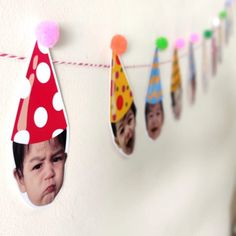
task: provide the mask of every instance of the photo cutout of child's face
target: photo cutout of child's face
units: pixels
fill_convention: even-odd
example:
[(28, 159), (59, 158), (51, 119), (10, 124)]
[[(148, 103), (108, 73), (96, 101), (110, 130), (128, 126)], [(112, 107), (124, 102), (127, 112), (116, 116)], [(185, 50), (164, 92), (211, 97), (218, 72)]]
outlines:
[(231, 236), (236, 236), (236, 187), (234, 187), (234, 190), (232, 194), (230, 208), (231, 228)]
[(174, 92), (171, 92), (172, 108), (175, 119), (180, 119), (181, 114), (182, 110), (182, 90), (183, 89), (179, 88)]
[[(136, 109), (134, 105), (134, 103), (121, 120), (116, 123), (112, 124), (113, 132), (115, 136), (115, 142), (120, 149), (125, 153), (123, 154), (129, 155), (133, 152), (135, 144), (135, 137), (136, 117)], [(114, 130), (115, 128), (115, 132)]]
[(188, 81), (188, 84), (189, 82), (188, 86), (189, 100), (190, 104), (194, 104), (195, 103), (196, 91), (196, 79), (194, 78)]
[[(59, 141), (58, 136), (47, 141), (26, 145), (21, 146), (23, 156), (22, 165), (22, 169), (14, 169), (14, 176), (18, 184), (19, 188), (22, 193), (27, 193), (28, 198), (33, 205), (40, 206), (46, 205), (50, 203), (54, 200), (61, 188), (63, 183), (64, 177), (64, 169), (67, 156), (65, 152), (65, 146)], [(16, 149), (20, 150), (18, 145), (14, 151), (17, 153)], [(15, 160), (20, 157), (15, 156)], [(17, 154), (20, 154), (19, 150)]]
[(155, 104), (151, 104), (147, 103), (146, 102), (145, 111), (146, 127), (148, 134), (151, 139), (156, 140), (160, 135), (163, 124), (164, 118), (164, 113), (163, 108), (162, 101), (160, 102)]

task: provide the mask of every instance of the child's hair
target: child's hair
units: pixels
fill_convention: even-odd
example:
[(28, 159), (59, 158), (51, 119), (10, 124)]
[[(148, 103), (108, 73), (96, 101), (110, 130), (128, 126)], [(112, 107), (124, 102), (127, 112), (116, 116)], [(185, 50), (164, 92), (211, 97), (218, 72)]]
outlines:
[(191, 79), (191, 84), (195, 89), (196, 87), (196, 80), (194, 75), (194, 79)]
[(175, 91), (173, 92), (172, 90), (171, 95), (171, 103), (172, 107), (175, 107), (176, 103), (178, 102), (175, 97), (175, 93), (179, 90), (180, 90), (180, 95), (182, 98), (182, 88), (181, 87), (179, 88)]
[[(16, 167), (16, 171), (17, 171), (19, 175), (20, 173), (22, 176), (23, 172), (23, 165), (25, 153), (25, 150), (29, 149), (29, 144), (21, 144), (14, 142), (13, 143), (13, 151), (14, 159)], [(65, 151), (66, 142), (67, 130), (65, 129), (62, 133), (55, 137), (56, 139), (57, 137), (58, 141), (62, 146)]]
[[(115, 137), (117, 137), (116, 123), (111, 123), (112, 130)], [(136, 107), (133, 101), (130, 108), (133, 112), (135, 117), (136, 117)]]
[[(147, 116), (150, 111), (150, 107), (152, 104), (146, 102), (145, 107), (145, 120), (147, 124)], [(160, 103), (160, 107), (162, 112), (163, 112), (163, 105), (162, 101), (158, 102)]]

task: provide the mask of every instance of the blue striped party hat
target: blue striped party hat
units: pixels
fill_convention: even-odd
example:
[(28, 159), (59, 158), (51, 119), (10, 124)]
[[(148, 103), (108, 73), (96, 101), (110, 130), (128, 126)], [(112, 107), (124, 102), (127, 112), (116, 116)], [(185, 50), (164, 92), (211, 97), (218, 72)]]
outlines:
[(149, 80), (148, 88), (146, 98), (146, 102), (150, 104), (155, 104), (161, 102), (163, 98), (162, 91), (160, 76), (159, 63), (158, 53), (158, 49), (156, 48), (154, 55), (154, 57), (151, 72)]

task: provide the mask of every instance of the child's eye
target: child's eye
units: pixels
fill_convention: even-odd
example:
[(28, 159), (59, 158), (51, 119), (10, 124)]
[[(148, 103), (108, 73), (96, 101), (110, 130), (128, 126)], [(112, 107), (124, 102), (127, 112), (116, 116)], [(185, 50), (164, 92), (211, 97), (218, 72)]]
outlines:
[(120, 131), (121, 136), (124, 132), (124, 128), (120, 129)]
[(153, 116), (153, 114), (151, 112), (149, 115), (149, 118), (152, 118)]
[(52, 162), (56, 162), (61, 161), (65, 158), (62, 156), (55, 156), (57, 157), (53, 157)]
[(41, 168), (42, 167), (42, 163), (40, 163), (36, 165), (31, 169), (33, 170), (37, 170)]
[(131, 124), (133, 120), (133, 117), (132, 117), (128, 119), (128, 124)]

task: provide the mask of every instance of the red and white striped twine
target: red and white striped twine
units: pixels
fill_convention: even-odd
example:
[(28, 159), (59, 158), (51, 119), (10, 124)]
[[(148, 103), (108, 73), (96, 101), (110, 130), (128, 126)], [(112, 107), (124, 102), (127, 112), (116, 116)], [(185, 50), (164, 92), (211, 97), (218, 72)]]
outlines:
[(106, 68), (110, 68), (110, 65), (100, 64), (87, 63), (79, 62), (74, 62), (60, 61), (56, 61), (56, 60), (52, 62), (55, 64), (60, 64), (71, 65), (85, 67), (91, 67)]
[[(53, 62), (54, 64), (65, 65), (70, 65), (82, 67), (86, 67), (101, 68), (110, 68), (110, 65), (106, 64), (96, 64), (92, 63), (78, 62), (62, 61), (54, 60)], [(0, 51), (0, 58), (5, 58), (18, 60), (22, 61), (26, 59), (27, 58), (23, 56), (19, 56), (7, 53), (1, 53)], [(126, 68), (142, 68), (149, 67), (152, 65), (150, 64), (142, 64), (138, 65), (128, 65), (124, 67)], [(167, 64), (171, 63), (173, 61), (170, 59), (162, 62), (160, 62), (160, 65)], [(184, 54), (179, 57), (182, 58), (183, 58), (187, 56), (189, 54), (187, 53)], [(194, 49), (196, 49), (200, 48), (200, 45), (197, 45), (199, 46)]]
[(0, 57), (14, 59), (20, 60), (24, 60), (27, 58), (23, 57), (14, 55), (6, 53), (0, 53)]

